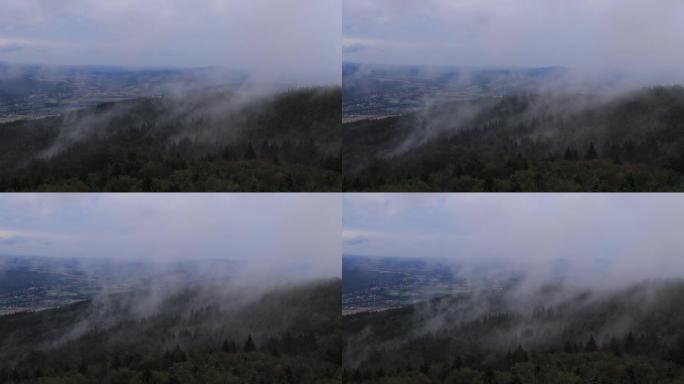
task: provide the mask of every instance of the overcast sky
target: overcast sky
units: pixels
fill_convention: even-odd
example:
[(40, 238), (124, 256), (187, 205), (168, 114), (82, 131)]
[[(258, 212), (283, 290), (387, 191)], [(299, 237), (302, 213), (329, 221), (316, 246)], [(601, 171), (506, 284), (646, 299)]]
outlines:
[(464, 264), (499, 263), (528, 270), (535, 268), (535, 273), (544, 274), (560, 260), (568, 260), (568, 272), (595, 273), (594, 277), (603, 281), (640, 279), (658, 277), (684, 277), (684, 197), (680, 194), (360, 194), (350, 194), (343, 197), (343, 249), (346, 254), (378, 256), (445, 258)]
[(307, 276), (326, 277), (340, 276), (341, 232), (341, 198), (339, 194), (261, 194), (3, 194), (0, 198), (0, 254), (131, 259), (154, 261), (219, 258), (251, 262), (250, 267), (271, 270), (280, 274), (295, 273)]
[(684, 64), (684, 2), (680, 0), (472, 0), (343, 0), (343, 58), (348, 61), (393, 64), (440, 64), (474, 66), (546, 66), (559, 65), (584, 70), (620, 69), (638, 74), (660, 72), (680, 74)]
[(259, 76), (285, 81), (300, 81), (324, 83), (340, 83), (341, 0), (108, 0), (1, 0), (0, 5), (0, 61), (58, 64), (87, 64), (145, 66), (221, 66), (247, 69)]

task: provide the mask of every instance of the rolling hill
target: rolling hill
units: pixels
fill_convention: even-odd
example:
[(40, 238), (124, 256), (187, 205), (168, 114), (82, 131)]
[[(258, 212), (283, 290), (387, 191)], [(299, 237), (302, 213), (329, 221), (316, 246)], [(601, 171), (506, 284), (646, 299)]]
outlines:
[(648, 88), (611, 97), (581, 94), (522, 95), (442, 103), (419, 112), (382, 119), (364, 120), (343, 125), (343, 157), (344, 191), (530, 191), (559, 192), (588, 191), (682, 191), (684, 185), (684, 87), (674, 86)]
[(274, 288), (262, 294), (246, 288), (227, 289), (226, 285), (190, 285), (112, 295), (102, 295), (95, 299), (55, 309), (0, 317), (0, 382), (7, 383), (242, 383), (248, 382), (313, 383), (339, 382), (340, 364), (340, 280), (322, 280)]
[(298, 89), (282, 93), (263, 95), (246, 95), (218, 89), (207, 89), (185, 92), (180, 95), (130, 100), (102, 104), (96, 107), (40, 119), (15, 121), (0, 125), (0, 190), (11, 191), (327, 191), (340, 189), (340, 88), (331, 87)]

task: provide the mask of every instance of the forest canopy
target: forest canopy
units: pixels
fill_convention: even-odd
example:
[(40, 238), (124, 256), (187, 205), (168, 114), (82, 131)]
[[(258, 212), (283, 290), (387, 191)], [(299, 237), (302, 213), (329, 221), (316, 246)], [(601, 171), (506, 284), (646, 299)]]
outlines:
[(135, 292), (109, 296), (56, 309), (0, 317), (0, 340), (4, 341), (0, 354), (0, 383), (232, 383), (339, 383), (341, 341), (340, 294), (340, 280), (336, 279), (306, 283), (271, 291), (253, 298), (226, 290), (225, 286), (216, 287), (186, 286), (164, 297), (156, 307), (150, 308), (150, 301), (156, 292)]
[(533, 296), (518, 298), (499, 292), (481, 292), (477, 294), (436, 298), (430, 302), (391, 310), (345, 316), (343, 320), (345, 341), (343, 383), (479, 383), (483, 384), (572, 383), (684, 383), (684, 329), (681, 324), (684, 283), (680, 280), (664, 280), (636, 284), (613, 293), (568, 289), (558, 286), (548, 286)]
[(400, 116), (343, 124), (343, 187), (345, 191), (509, 191), (588, 192), (679, 191), (684, 190), (684, 87), (673, 86), (648, 88), (614, 97), (580, 94), (558, 94), (518, 95), (439, 104), (422, 111)]
[(96, 107), (47, 118), (11, 122), (0, 125), (0, 191), (119, 191), (172, 192), (205, 191), (334, 191), (340, 189), (341, 113), (340, 109), (341, 91), (339, 87), (316, 87), (299, 89), (273, 95), (248, 97), (222, 90), (187, 91), (181, 95), (142, 99), (102, 104)]

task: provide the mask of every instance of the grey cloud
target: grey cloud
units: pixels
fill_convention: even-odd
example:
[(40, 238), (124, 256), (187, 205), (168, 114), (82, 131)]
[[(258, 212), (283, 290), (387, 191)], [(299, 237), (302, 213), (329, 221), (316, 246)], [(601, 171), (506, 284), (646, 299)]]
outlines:
[(649, 77), (651, 81), (681, 81), (683, 76), (684, 53), (680, 48), (684, 34), (684, 2), (673, 0), (654, 2), (643, 0), (571, 1), (521, 0), (452, 0), (402, 1), (382, 0), (371, 2), (360, 0), (345, 0), (344, 5), (343, 35), (346, 40), (363, 39), (376, 41), (377, 49), (360, 52), (345, 52), (345, 60), (394, 64), (438, 64), (472, 66), (568, 66), (582, 71), (621, 70), (633, 76)]
[(347, 237), (366, 236), (369, 242), (361, 244), (345, 244), (344, 253), (377, 256), (421, 257), (446, 259), (464, 268), (491, 268), (524, 273), (538, 283), (562, 276), (576, 284), (611, 286), (656, 278), (684, 278), (684, 261), (681, 257), (684, 241), (678, 234), (684, 222), (684, 198), (676, 194), (643, 194), (631, 195), (609, 194), (520, 194), (429, 195), (396, 194), (392, 195), (346, 195), (344, 203), (344, 230)]
[(368, 242), (369, 241), (368, 237), (364, 236), (353, 236), (355, 237), (348, 238), (343, 240), (343, 245), (346, 246), (351, 246), (363, 244)]
[(13, 246), (25, 241), (25, 239), (19, 236), (8, 236), (6, 237), (0, 237), (0, 246)]
[(254, 0), (250, 1), (224, 0), (193, 1), (187, 0), (152, 0), (143, 2), (127, 0), (105, 2), (98, 0), (53, 1), (34, 0), (7, 0), (0, 3), (0, 40), (9, 42), (28, 41), (42, 48), (11, 56), (13, 61), (36, 62), (51, 64), (90, 64), (148, 66), (220, 66), (248, 70), (263, 81), (295, 83), (336, 84), (340, 82), (341, 0), (288, 0), (282, 1)]
[(356, 44), (343, 45), (343, 53), (354, 53), (361, 52), (369, 48), (365, 45), (360, 43), (354, 43)]
[(15, 43), (9, 43), (7, 44), (0, 44), (0, 54), (7, 54), (16, 52), (20, 51), (24, 48), (21, 44)]
[(335, 277), (341, 273), (340, 254), (341, 211), (340, 196), (334, 194), (120, 194), (11, 194), (0, 197), (0, 234), (9, 239), (19, 236), (31, 241), (0, 241), (0, 254), (15, 254), (104, 259), (164, 263), (182, 260), (196, 260), (219, 259), (243, 261), (243, 272), (253, 278), (272, 279), (276, 277), (288, 279)]

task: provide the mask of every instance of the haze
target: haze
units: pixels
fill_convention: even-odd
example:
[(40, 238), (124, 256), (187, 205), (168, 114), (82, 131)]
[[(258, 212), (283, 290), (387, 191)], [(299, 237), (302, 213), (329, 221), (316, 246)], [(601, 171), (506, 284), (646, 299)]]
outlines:
[(680, 236), (684, 223), (684, 200), (677, 194), (595, 194), (464, 194), (451, 195), (413, 194), (356, 194), (343, 197), (343, 253), (356, 255), (446, 259), (464, 267), (490, 266), (524, 274), (540, 281), (559, 278), (561, 274), (574, 284), (619, 285), (645, 279), (684, 277), (684, 237)]
[(626, 76), (642, 78), (646, 81), (681, 81), (683, 76), (684, 52), (681, 47), (684, 42), (684, 3), (677, 0), (650, 1), (644, 0), (567, 1), (529, 0), (380, 0), (371, 2), (363, 0), (344, 0), (343, 5), (343, 57), (345, 61), (390, 64), (413, 64), (503, 67), (510, 66), (536, 67), (551, 66), (563, 66), (593, 73), (609, 71), (618, 72)]
[(149, 0), (144, 2), (131, 0), (102, 1), (98, 0), (4, 0), (0, 5), (0, 61), (47, 64), (188, 67), (216, 66), (246, 70), (261, 81), (275, 81), (302, 84), (338, 84), (341, 80), (340, 53), (341, 7), (340, 0), (289, 0), (281, 1), (259, 0), (211, 0), (207, 1), (175, 0)]
[(340, 194), (257, 194), (8, 194), (0, 197), (0, 254), (88, 258), (103, 258), (159, 262), (181, 260), (220, 259), (244, 261), (248, 270), (259, 275), (292, 278), (322, 278), (339, 276), (341, 270), (340, 251), (341, 213)]

